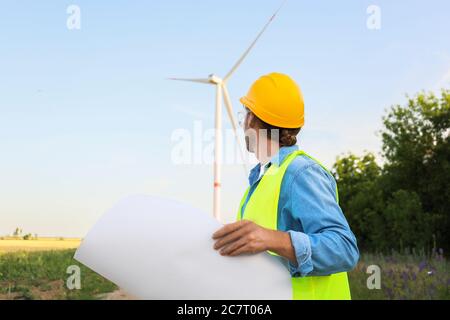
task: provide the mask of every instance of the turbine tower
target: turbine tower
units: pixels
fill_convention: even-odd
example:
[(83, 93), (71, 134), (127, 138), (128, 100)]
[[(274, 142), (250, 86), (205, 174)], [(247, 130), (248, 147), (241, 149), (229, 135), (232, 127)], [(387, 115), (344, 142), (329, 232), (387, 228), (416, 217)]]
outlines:
[(193, 82), (198, 83), (212, 85), (216, 85), (215, 118), (215, 142), (214, 165), (214, 184), (213, 207), (213, 214), (216, 219), (220, 221), (221, 191), (221, 170), (222, 148), (222, 100), (225, 104), (226, 108), (234, 133), (235, 138), (239, 149), (241, 158), (245, 165), (245, 159), (242, 146), (237, 133), (237, 125), (233, 110), (231, 99), (226, 85), (232, 76), (242, 63), (275, 18), (287, 1), (288, 0), (284, 0), (280, 6), (275, 12), (264, 26), (255, 39), (226, 75), (223, 79), (213, 73), (207, 78), (169, 78), (169, 80)]

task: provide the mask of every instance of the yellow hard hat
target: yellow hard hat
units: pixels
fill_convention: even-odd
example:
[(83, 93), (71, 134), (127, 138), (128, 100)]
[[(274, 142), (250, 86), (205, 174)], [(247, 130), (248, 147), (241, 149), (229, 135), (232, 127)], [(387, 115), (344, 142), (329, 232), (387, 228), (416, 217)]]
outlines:
[(247, 95), (241, 98), (240, 102), (254, 113), (258, 118), (271, 125), (282, 128), (299, 128), (304, 126), (304, 103), (303, 96), (299, 87), (289, 76), (279, 73), (271, 73), (260, 78), (252, 85)]

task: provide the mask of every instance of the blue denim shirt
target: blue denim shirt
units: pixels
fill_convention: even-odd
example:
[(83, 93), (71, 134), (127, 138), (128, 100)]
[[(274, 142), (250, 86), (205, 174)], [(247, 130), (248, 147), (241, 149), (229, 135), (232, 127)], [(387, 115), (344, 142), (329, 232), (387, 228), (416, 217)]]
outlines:
[[(297, 266), (284, 259), (293, 277), (312, 275), (327, 275), (340, 272), (348, 271), (354, 268), (359, 258), (359, 253), (356, 240), (336, 199), (336, 183), (333, 177), (316, 162), (308, 157), (303, 155), (295, 158), (286, 171), (281, 186), (278, 210), (278, 230), (289, 232), (297, 260)], [(250, 197), (261, 179), (260, 175), (261, 165), (259, 164), (251, 170), (249, 177), (250, 191), (242, 209), (241, 216), (244, 211)], [(279, 165), (291, 153), (299, 149), (296, 145), (291, 147), (282, 147), (277, 155), (275, 155), (267, 165), (265, 169), (274, 164)]]

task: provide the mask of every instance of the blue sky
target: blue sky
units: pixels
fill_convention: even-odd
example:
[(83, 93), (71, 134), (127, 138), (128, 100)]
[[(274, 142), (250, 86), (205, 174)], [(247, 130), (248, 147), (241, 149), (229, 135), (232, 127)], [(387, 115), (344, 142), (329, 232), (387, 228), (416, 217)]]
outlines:
[[(56, 1), (37, 1), (1, 1), (0, 18), (0, 234), (10, 233), (18, 225), (26, 231), (46, 235), (83, 236), (104, 211), (122, 197), (134, 193), (155, 194), (179, 199), (210, 212), (212, 169), (209, 165), (175, 165), (171, 162), (172, 132), (179, 127), (192, 130), (194, 121), (201, 120), (206, 129), (213, 126), (214, 88), (167, 81), (165, 77), (176, 76), (204, 77), (211, 73), (224, 75), (252, 40), (280, 2), (275, 0), (217, 1)], [(300, 139), (300, 146), (330, 167), (338, 155), (348, 151), (360, 153), (364, 150), (379, 152), (380, 144), (375, 132), (379, 130), (384, 110), (393, 104), (405, 102), (405, 94), (450, 86), (449, 1), (295, 1), (291, 0), (229, 83), (229, 88), (235, 108), (239, 107), (238, 100), (258, 76), (274, 71), (284, 72), (296, 79), (303, 90), (306, 106), (306, 125)], [(246, 184), (246, 179), (239, 166), (227, 165), (224, 169), (224, 195), (223, 216), (231, 221)], [(381, 30), (369, 30), (366, 26), (368, 6), (373, 4), (381, 7)], [(67, 30), (67, 6), (77, 4), (81, 10), (81, 30)]]

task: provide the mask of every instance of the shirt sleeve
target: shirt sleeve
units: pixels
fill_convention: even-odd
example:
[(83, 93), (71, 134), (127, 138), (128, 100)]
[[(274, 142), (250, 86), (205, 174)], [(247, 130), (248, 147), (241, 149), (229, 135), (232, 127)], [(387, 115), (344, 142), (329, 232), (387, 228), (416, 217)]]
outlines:
[(359, 253), (356, 240), (336, 199), (336, 184), (333, 177), (319, 165), (314, 163), (304, 168), (298, 168), (293, 174), (292, 179), (288, 185), (288, 199), (287, 208), (293, 220), (293, 224), (299, 226), (294, 230), (288, 230), (297, 260), (297, 264), (288, 263), (291, 275), (295, 277), (310, 275), (327, 275), (340, 272), (348, 271), (354, 268), (359, 258)]

